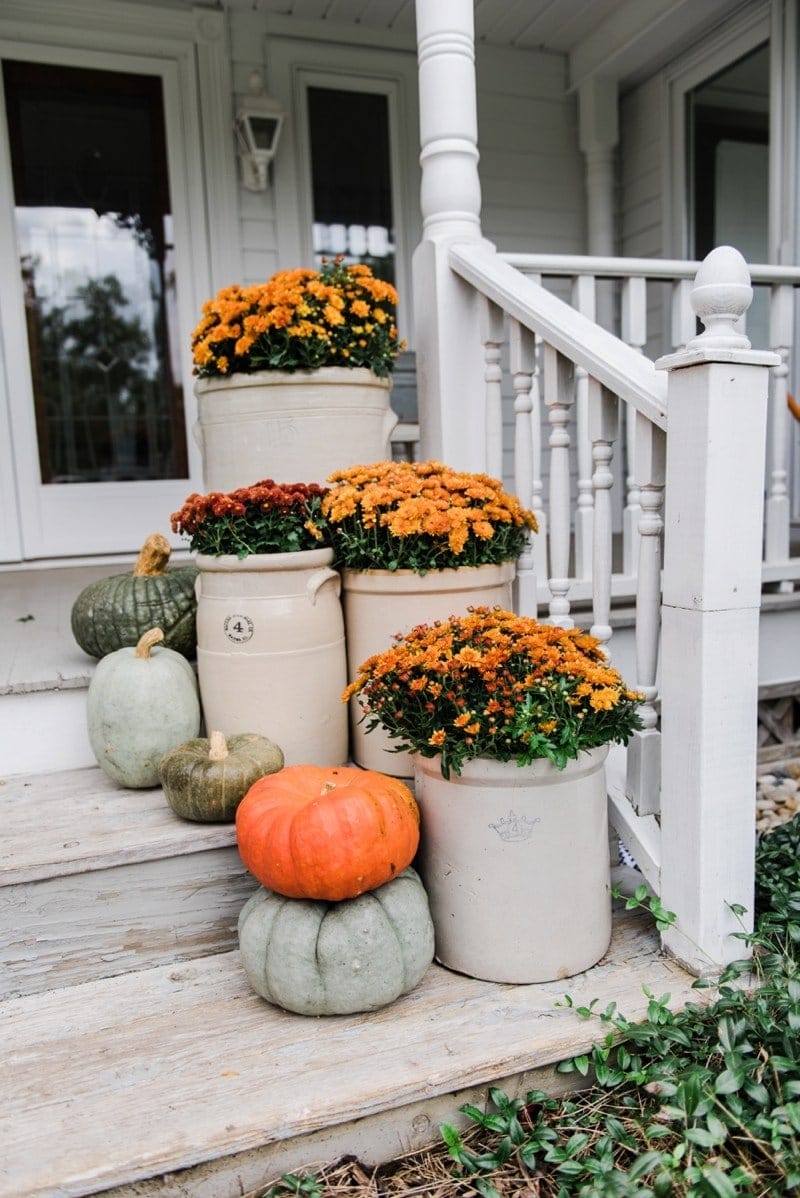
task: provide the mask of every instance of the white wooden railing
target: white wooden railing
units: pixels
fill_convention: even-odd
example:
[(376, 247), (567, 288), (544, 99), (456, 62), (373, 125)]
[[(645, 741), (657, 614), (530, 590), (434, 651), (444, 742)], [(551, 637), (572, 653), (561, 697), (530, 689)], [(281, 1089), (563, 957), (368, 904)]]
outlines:
[[(625, 344), (653, 359), (683, 347), (697, 332), (697, 319), (691, 304), (691, 290), (700, 262), (657, 259), (609, 258), (569, 255), (502, 254), (502, 259), (531, 279), (551, 288), (593, 321), (603, 308), (605, 323)], [(800, 577), (800, 556), (793, 552), (792, 531), (800, 519), (800, 487), (798, 481), (796, 405), (790, 401), (800, 382), (792, 356), (800, 290), (800, 268), (748, 264), (755, 300), (740, 324), (755, 348), (775, 351), (779, 360), (771, 370), (762, 577), (765, 584), (789, 592)], [(614, 595), (634, 594), (640, 512), (632, 405), (627, 405), (620, 431), (619, 455), (625, 466), (621, 561), (614, 579)], [(590, 561), (583, 546), (590, 541), (591, 503), (587, 471), (590, 462), (585, 407), (580, 398), (585, 387), (579, 371), (576, 388), (577, 499), (573, 595), (583, 596), (591, 576)]]
[[(677, 292), (691, 295), (691, 308), (679, 304), (688, 346), (654, 364), (642, 351), (648, 339), (638, 318), (642, 286), (631, 269), (625, 304), (627, 340), (616, 337), (591, 318), (589, 276), (577, 270), (574, 307), (526, 275), (496, 252), (481, 236), (475, 112), (472, 0), (417, 0), (422, 180), (423, 239), (413, 259), (421, 452), (460, 467), (502, 473), (503, 360), (507, 348), (514, 416), (513, 474), (516, 490), (537, 512), (543, 530), (518, 564), (518, 609), (570, 626), (578, 582), (589, 584), (593, 634), (609, 646), (611, 602), (620, 579), (635, 589), (637, 662), (633, 684), (644, 692), (644, 728), (631, 742), (622, 774), (609, 774), (610, 819), (634, 853), (652, 889), (678, 920), (662, 937), (666, 949), (698, 973), (712, 971), (743, 952), (732, 904), (752, 913), (758, 669), (768, 376), (785, 388), (787, 355), (753, 350), (737, 327), (753, 295), (746, 266), (735, 250), (713, 251), (695, 277), (681, 264)], [(629, 535), (621, 569), (614, 571), (612, 494), (622, 425), (635, 470), (624, 465)], [(772, 555), (787, 578), (788, 548), (776, 539)], [(571, 447), (577, 452), (577, 484), (571, 486)], [(792, 289), (796, 280), (786, 277), (775, 285)], [(695, 313), (706, 329), (695, 337)], [(660, 653), (660, 695), (655, 688)], [(539, 610), (543, 585), (547, 610)]]

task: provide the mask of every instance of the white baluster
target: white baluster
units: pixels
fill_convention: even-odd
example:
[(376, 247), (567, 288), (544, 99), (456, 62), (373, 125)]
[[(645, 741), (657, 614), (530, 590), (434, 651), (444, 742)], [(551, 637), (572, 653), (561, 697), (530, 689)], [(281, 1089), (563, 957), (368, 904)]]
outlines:
[[(514, 474), (516, 495), (525, 506), (529, 504), (533, 489), (533, 463), (532, 390), (536, 348), (534, 334), (514, 319), (509, 319), (509, 361), (515, 395)], [(534, 570), (533, 548), (530, 537), (518, 560), (515, 584), (515, 611), (534, 617), (537, 611), (536, 576)]]
[[(772, 369), (772, 389), (769, 418), (769, 468), (765, 509), (765, 561), (769, 563), (786, 561), (790, 554), (790, 502), (788, 490), (789, 438), (790, 413), (788, 409), (788, 360), (792, 342), (793, 308), (793, 287), (784, 285), (772, 287), (770, 314), (770, 347), (780, 354), (780, 363)], [(793, 582), (784, 579), (779, 586), (779, 591), (793, 591)]]
[(544, 490), (542, 474), (543, 442), (541, 386), (541, 366), (542, 342), (535, 340), (531, 394), (532, 407), (531, 412), (532, 436), (532, 490), (530, 506), (537, 520), (538, 530), (532, 541), (534, 575), (538, 579), (545, 579), (547, 575), (548, 516), (544, 504)]
[[(629, 577), (635, 575), (639, 553), (639, 526), (640, 506), (635, 455), (635, 410), (632, 405), (626, 405), (625, 432), (626, 464), (626, 504), (623, 516), (623, 573)], [(622, 340), (639, 352), (643, 352), (647, 337), (646, 280), (642, 277), (629, 277), (623, 281), (621, 321)]]
[(592, 571), (593, 623), (590, 633), (597, 638), (608, 656), (607, 644), (612, 634), (610, 622), (612, 563), (612, 512), (611, 493), (613, 475), (610, 467), (613, 455), (613, 446), (619, 432), (619, 400), (594, 379), (589, 379), (589, 422), (594, 468), (592, 479), (594, 494), (594, 526)]
[(485, 366), (484, 375), (486, 387), (486, 425), (485, 430), (487, 471), (490, 475), (499, 479), (503, 478), (502, 385), (502, 373), (501, 360), (504, 335), (503, 310), (487, 299), (482, 302), (481, 324)]
[[(590, 579), (592, 570), (594, 505), (592, 481), (592, 449), (589, 428), (589, 379), (585, 369), (575, 366), (576, 439), (578, 474), (577, 485), (577, 503), (575, 515), (575, 575), (577, 579)], [(574, 280), (571, 305), (594, 322), (596, 318), (595, 291), (595, 277), (587, 275), (579, 275)]]
[(570, 603), (567, 596), (571, 585), (569, 574), (570, 534), (570, 502), (569, 423), (573, 398), (574, 377), (571, 363), (560, 355), (552, 346), (545, 344), (543, 352), (544, 399), (548, 412), (550, 427), (549, 447), (550, 451), (549, 554), (550, 572), (548, 581), (551, 597), (549, 606), (550, 622), (568, 628), (574, 627), (574, 622), (570, 616)]
[(672, 348), (676, 350), (681, 349), (694, 337), (697, 325), (697, 318), (691, 303), (693, 280), (687, 279), (675, 280), (672, 286), (670, 337)]
[(658, 692), (656, 685), (661, 617), (661, 536), (663, 529), (662, 509), (664, 494), (666, 454), (666, 434), (637, 412), (635, 423), (635, 451), (640, 483), (639, 561), (636, 600), (636, 689), (645, 696), (638, 711), (645, 727), (635, 733), (628, 746), (626, 792), (639, 815), (656, 814), (660, 811), (660, 757), (661, 741), (655, 704)]

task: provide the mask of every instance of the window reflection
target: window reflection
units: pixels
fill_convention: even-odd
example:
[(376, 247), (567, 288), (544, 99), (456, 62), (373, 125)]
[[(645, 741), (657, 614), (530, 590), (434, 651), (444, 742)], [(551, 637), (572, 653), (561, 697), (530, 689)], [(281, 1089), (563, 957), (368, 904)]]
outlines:
[(174, 276), (160, 81), (152, 78), (7, 62), (4, 67), (14, 172), (16, 226), (24, 288), (42, 481), (46, 483), (159, 479), (187, 475), (182, 391), (177, 383), (179, 357), (175, 339)]

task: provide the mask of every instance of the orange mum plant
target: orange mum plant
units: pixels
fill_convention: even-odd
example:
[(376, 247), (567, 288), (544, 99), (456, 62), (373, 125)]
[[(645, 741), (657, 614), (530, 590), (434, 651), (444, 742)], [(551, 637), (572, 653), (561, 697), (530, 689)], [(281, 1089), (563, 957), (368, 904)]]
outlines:
[(202, 317), (191, 337), (194, 373), (204, 378), (274, 369), (291, 372), (328, 366), (367, 367), (383, 378), (390, 374), (401, 346), (394, 318), (398, 297), (393, 285), (374, 277), (369, 267), (362, 264), (347, 265), (338, 257), (317, 271), (304, 268), (279, 272), (262, 285), (226, 287), (203, 305)]
[(393, 647), (364, 661), (342, 699), (357, 696), (371, 730), (381, 724), (399, 747), (430, 758), (440, 755), (443, 776), (460, 773), (463, 763), (479, 756), (526, 765), (545, 757), (561, 769), (581, 752), (610, 742), (626, 743), (634, 730), (642, 726), (636, 710), (642, 696), (628, 689), (617, 671), (609, 665), (596, 638), (578, 629), (566, 630), (498, 609), (477, 606), (466, 615), (418, 627), (395, 639)]
[(331, 487), (323, 502), (322, 513), (328, 522), (338, 564), (354, 569), (409, 569), (421, 574), (436, 569), (493, 564), (515, 560), (524, 548), (530, 532), (537, 530), (536, 517), (503, 489), (501, 482), (487, 475), (457, 471), (436, 461), (417, 463), (384, 461), (338, 471), (328, 477)]

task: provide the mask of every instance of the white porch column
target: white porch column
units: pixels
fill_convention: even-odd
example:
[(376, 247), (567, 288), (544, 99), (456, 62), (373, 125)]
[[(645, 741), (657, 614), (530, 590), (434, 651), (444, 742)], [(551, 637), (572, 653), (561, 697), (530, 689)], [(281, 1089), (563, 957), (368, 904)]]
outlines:
[[(586, 236), (586, 251), (589, 255), (605, 257), (614, 256), (617, 250), (616, 221), (615, 155), (619, 139), (618, 82), (613, 77), (593, 76), (580, 85), (578, 95), (579, 145), (585, 159), (585, 186), (587, 217)], [(638, 523), (639, 509), (631, 499), (633, 466), (632, 409), (630, 407), (617, 454), (618, 468), (615, 472), (611, 496), (614, 528), (623, 527), (623, 510), (626, 504), (625, 492), (627, 483), (628, 500), (625, 512), (624, 543), (630, 546), (636, 541), (635, 532)], [(613, 282), (600, 280), (595, 286), (595, 320), (606, 330), (615, 331), (615, 290)]]
[(759, 610), (761, 593), (761, 552), (768, 374), (776, 355), (751, 351), (749, 341), (733, 327), (752, 299), (748, 270), (739, 252), (722, 246), (708, 255), (696, 278), (691, 302), (707, 329), (683, 350), (656, 363), (669, 371), (662, 649), (661, 901), (677, 915), (677, 925), (663, 934), (664, 947), (695, 973), (712, 973), (746, 952), (742, 943), (729, 935), (743, 927), (729, 907), (739, 903), (748, 910), (743, 925), (752, 927), (754, 875)]
[(486, 469), (486, 442), (484, 430), (484, 362), (480, 337), (480, 306), (477, 294), (449, 270), (448, 247), (455, 242), (481, 240), (473, 8), (472, 0), (416, 0), (416, 14), (419, 73), (423, 238), (413, 258), (413, 285), (422, 458), (434, 457), (463, 470)]
[(618, 88), (615, 78), (593, 77), (581, 85), (578, 96), (579, 142), (586, 164), (587, 238), (587, 254), (599, 256), (613, 256), (616, 248), (615, 223), (615, 151), (619, 137), (618, 114)]

